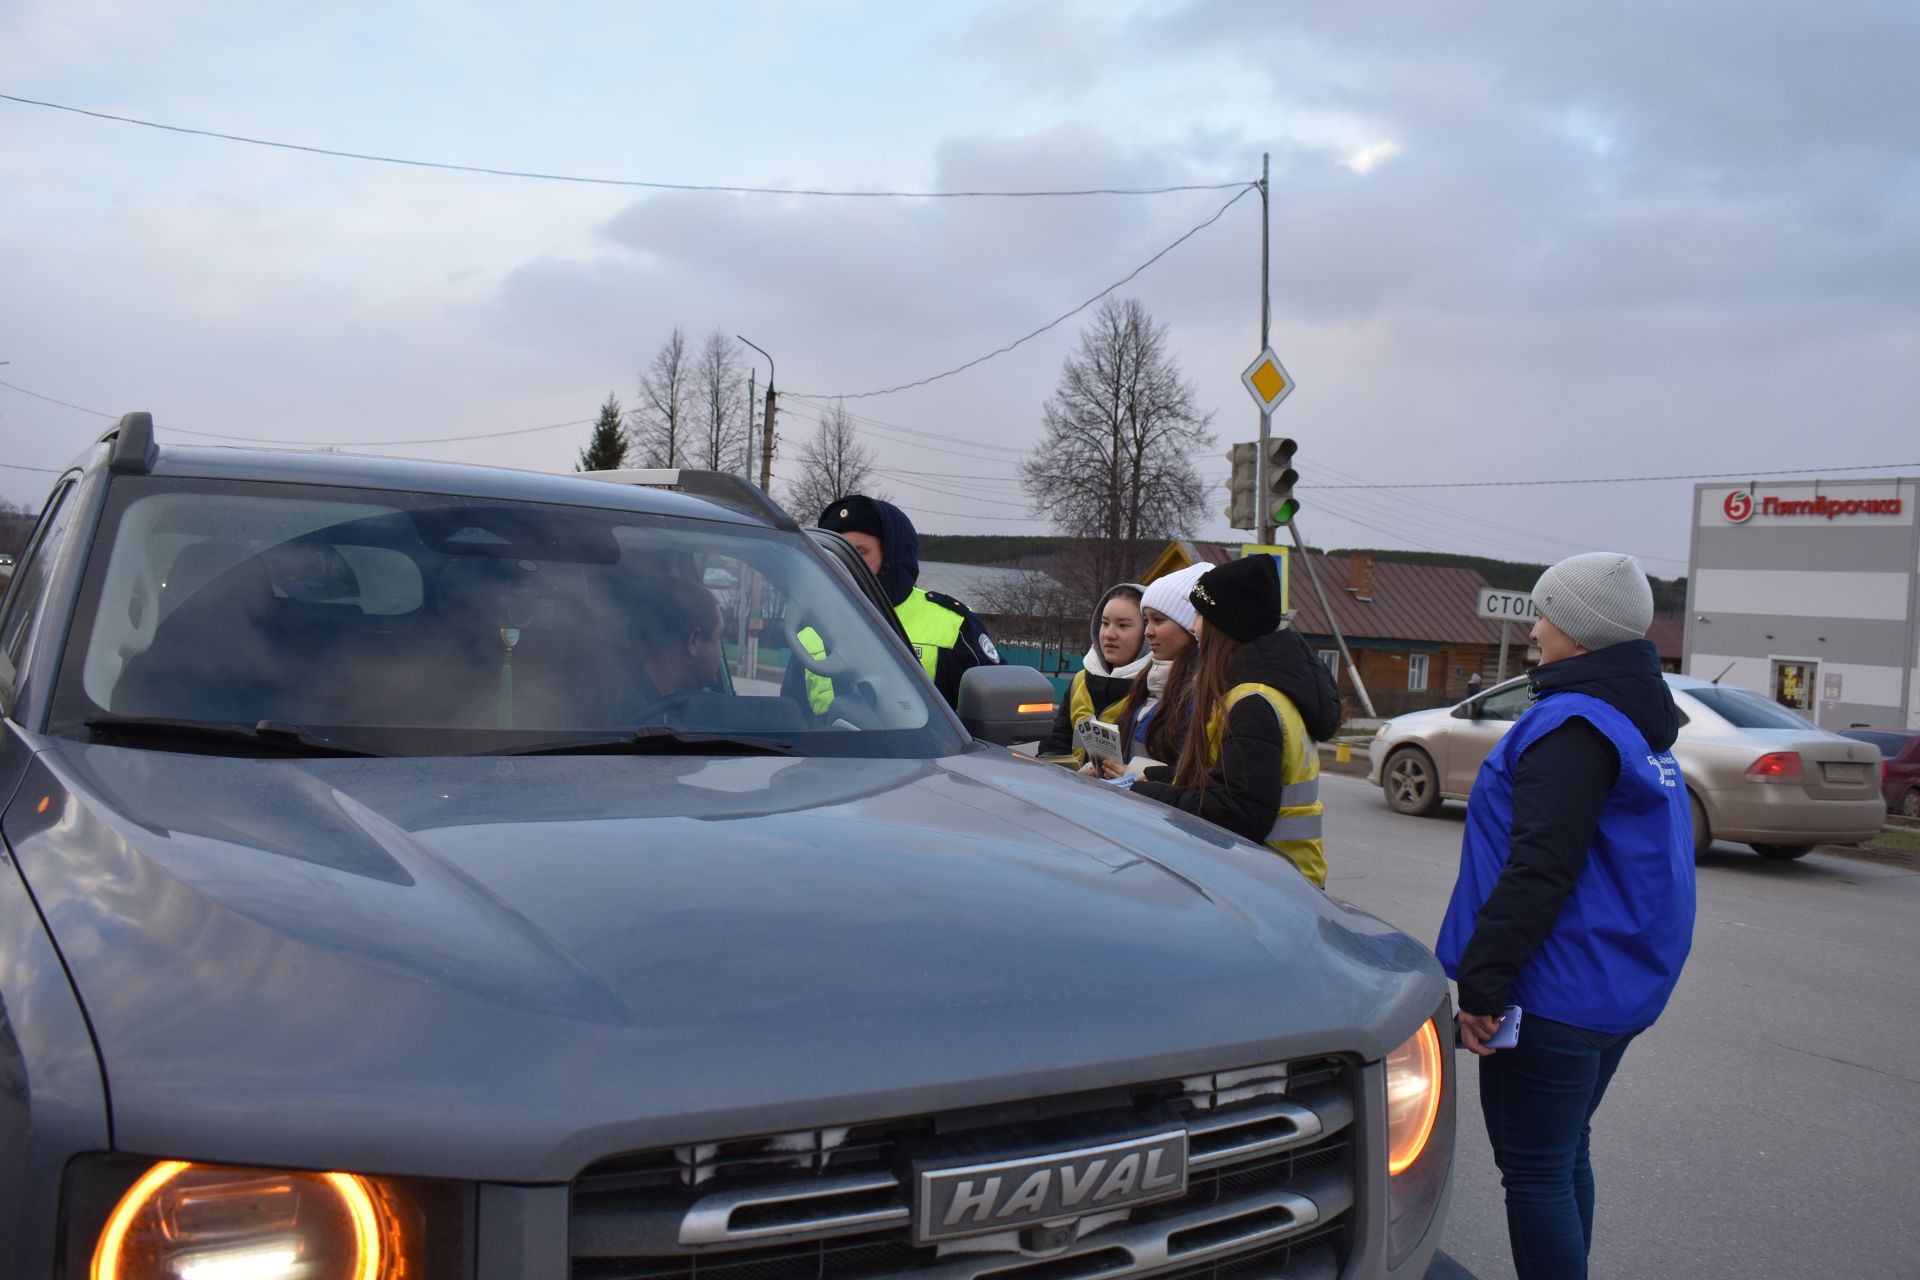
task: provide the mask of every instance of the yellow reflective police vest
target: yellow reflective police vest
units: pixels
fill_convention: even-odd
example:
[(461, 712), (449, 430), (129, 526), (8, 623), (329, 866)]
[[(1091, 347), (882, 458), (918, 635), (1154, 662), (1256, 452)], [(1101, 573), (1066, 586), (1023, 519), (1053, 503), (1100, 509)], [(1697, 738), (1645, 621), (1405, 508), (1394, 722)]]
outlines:
[[(955, 647), (965, 623), (965, 615), (930, 600), (924, 590), (915, 587), (895, 611), (929, 679), (935, 678), (941, 651)], [(834, 688), (830, 678), (808, 671), (804, 676), (810, 706), (816, 714), (824, 713), (834, 699)], [(796, 636), (815, 659), (825, 656), (827, 651), (821, 637), (811, 628), (803, 628)]]
[(1219, 759), (1226, 722), (1234, 706), (1246, 697), (1257, 696), (1267, 701), (1280, 721), (1285, 741), (1279, 806), (1274, 823), (1263, 842), (1266, 847), (1288, 858), (1310, 881), (1324, 889), (1327, 873), (1323, 847), (1323, 805), (1318, 796), (1319, 755), (1292, 700), (1270, 686), (1249, 682), (1229, 689), (1208, 725), (1209, 768)]
[[(1083, 670), (1075, 674), (1068, 693), (1069, 725), (1077, 725), (1084, 719), (1095, 714), (1087, 673)], [(1073, 747), (1066, 755), (1045, 757), (1050, 761), (1078, 769), (1086, 764), (1086, 754), (1083, 748)], [(1098, 719), (1116, 724), (1126, 701), (1124, 697), (1099, 710)]]

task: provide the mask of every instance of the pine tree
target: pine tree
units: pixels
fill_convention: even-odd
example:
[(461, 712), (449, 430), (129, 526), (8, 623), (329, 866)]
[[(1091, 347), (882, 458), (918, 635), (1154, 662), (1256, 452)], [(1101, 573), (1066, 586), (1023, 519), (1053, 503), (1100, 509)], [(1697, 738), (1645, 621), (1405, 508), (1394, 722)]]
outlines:
[(611, 391), (607, 400), (601, 407), (588, 445), (580, 454), (576, 471), (618, 470), (625, 465), (628, 447), (623, 425), (623, 413), (615, 396)]

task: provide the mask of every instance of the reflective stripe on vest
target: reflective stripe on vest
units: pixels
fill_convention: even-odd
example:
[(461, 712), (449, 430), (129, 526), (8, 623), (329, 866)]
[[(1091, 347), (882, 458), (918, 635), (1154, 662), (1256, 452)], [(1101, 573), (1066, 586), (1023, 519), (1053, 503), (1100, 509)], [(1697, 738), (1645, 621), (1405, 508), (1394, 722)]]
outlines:
[(1249, 682), (1229, 689), (1208, 725), (1209, 768), (1218, 761), (1226, 723), (1233, 707), (1246, 697), (1259, 696), (1272, 707), (1282, 727), (1284, 743), (1280, 799), (1276, 818), (1263, 843), (1268, 848), (1288, 858), (1312, 883), (1324, 888), (1327, 874), (1322, 837), (1323, 806), (1318, 795), (1319, 757), (1299, 713), (1289, 698), (1270, 686)]

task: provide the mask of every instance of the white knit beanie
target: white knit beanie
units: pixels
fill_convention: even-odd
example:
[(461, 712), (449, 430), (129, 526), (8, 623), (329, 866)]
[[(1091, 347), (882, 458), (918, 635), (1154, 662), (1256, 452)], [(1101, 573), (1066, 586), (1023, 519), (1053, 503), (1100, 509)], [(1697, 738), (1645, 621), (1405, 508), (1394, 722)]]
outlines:
[(1653, 597), (1647, 577), (1635, 557), (1621, 553), (1595, 552), (1570, 556), (1547, 569), (1531, 593), (1537, 610), (1572, 640), (1592, 651), (1646, 636), (1653, 617)]
[(1147, 585), (1143, 593), (1141, 604), (1143, 609), (1153, 609), (1179, 624), (1191, 634), (1194, 629), (1196, 612), (1188, 597), (1193, 586), (1204, 573), (1215, 566), (1203, 562), (1156, 579)]

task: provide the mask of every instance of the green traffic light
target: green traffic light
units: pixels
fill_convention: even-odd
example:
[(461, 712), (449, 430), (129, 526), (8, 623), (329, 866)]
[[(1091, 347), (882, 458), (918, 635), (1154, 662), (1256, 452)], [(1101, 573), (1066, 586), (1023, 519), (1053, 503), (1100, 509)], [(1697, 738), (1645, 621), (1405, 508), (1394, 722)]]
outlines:
[(1289, 497), (1273, 511), (1273, 520), (1275, 524), (1287, 524), (1293, 520), (1299, 509), (1299, 502)]

